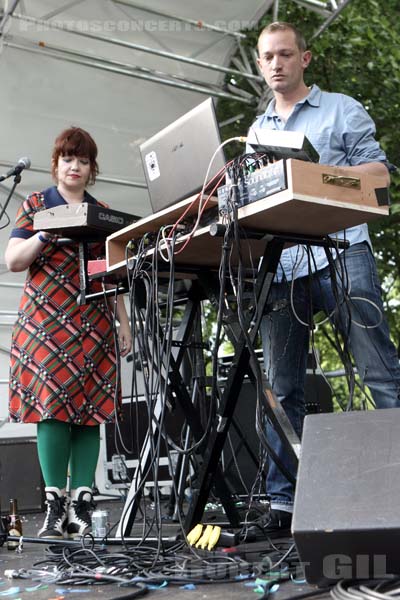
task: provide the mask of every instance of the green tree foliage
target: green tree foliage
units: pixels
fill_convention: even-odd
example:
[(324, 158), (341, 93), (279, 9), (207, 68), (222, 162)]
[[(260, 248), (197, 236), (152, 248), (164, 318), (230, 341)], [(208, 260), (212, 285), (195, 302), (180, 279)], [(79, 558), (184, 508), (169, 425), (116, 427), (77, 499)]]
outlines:
[[(344, 93), (352, 96), (361, 102), (376, 122), (377, 136), (391, 163), (400, 167), (400, 135), (399, 131), (400, 111), (400, 25), (398, 0), (352, 0), (334, 21), (319, 36), (314, 36), (324, 21), (321, 16), (300, 6), (291, 0), (280, 0), (279, 20), (293, 22), (303, 31), (313, 53), (313, 60), (306, 74), (307, 83), (317, 83), (322, 89)], [(400, 173), (392, 174), (391, 197), (392, 201), (391, 216), (370, 224), (370, 230), (383, 287), (385, 304), (392, 336), (400, 355), (400, 245), (398, 231), (400, 216)], [(242, 112), (244, 117), (223, 130), (224, 139), (245, 133), (257, 114), (257, 106), (247, 107), (237, 103), (225, 100), (218, 103), (218, 114), (220, 122)], [(323, 365), (330, 370), (340, 368), (337, 355), (331, 348), (326, 336), (316, 333), (316, 345), (320, 347)], [(269, 12), (261, 23), (259, 29), (248, 31), (245, 45), (255, 48), (259, 31), (273, 19)], [(253, 91), (245, 81), (237, 81), (241, 87)], [(243, 149), (238, 146), (231, 150), (233, 155), (240, 153)]]

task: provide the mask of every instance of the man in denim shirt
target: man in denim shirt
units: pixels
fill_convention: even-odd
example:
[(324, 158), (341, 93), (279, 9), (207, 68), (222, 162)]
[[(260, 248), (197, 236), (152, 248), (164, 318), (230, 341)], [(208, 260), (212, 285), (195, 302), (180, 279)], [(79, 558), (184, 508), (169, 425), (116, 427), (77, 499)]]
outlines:
[[(380, 286), (367, 225), (363, 224), (338, 233), (339, 238), (347, 238), (351, 247), (335, 259), (340, 298), (345, 302), (337, 302), (334, 296), (328, 262), (323, 248), (313, 246), (310, 260), (304, 247), (295, 246), (283, 252), (276, 280), (272, 287), (269, 302), (272, 309), (263, 319), (261, 327), (266, 373), (274, 391), (300, 437), (304, 416), (304, 388), (309, 340), (309, 316), (323, 309), (334, 320), (349, 340), (350, 348), (363, 383), (370, 388), (376, 408), (391, 408), (400, 406), (400, 369), (396, 350), (390, 339), (388, 327), (384, 317)], [(320, 155), (320, 163), (344, 166), (373, 175), (383, 175), (389, 184), (390, 180), (386, 156), (375, 139), (375, 124), (360, 103), (343, 94), (322, 92), (316, 85), (308, 87), (304, 81), (304, 72), (311, 60), (311, 52), (307, 50), (303, 35), (291, 24), (280, 22), (270, 24), (261, 32), (258, 43), (258, 62), (264, 77), (274, 96), (265, 113), (256, 120), (250, 129), (256, 133), (260, 129), (302, 131)], [(270, 519), (265, 529), (266, 533), (290, 527), (294, 491), (293, 486), (271, 460), (268, 471), (267, 492), (271, 499)], [(272, 427), (268, 424), (268, 439), (286, 467), (295, 475), (295, 467), (288, 459), (279, 437)], [(313, 272), (311, 281), (308, 270)]]

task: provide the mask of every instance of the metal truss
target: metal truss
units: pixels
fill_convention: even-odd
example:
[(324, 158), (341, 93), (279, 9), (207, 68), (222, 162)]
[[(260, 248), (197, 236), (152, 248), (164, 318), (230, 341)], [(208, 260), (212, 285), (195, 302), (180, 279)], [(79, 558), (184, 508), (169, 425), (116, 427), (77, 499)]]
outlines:
[(10, 3), (10, 6), (8, 6), (8, 2), (5, 2), (5, 6), (1, 13), (0, 14), (0, 38), (3, 34), (3, 33), (6, 29), (7, 24), (12, 16), (19, 2), (19, 0), (12, 0), (14, 1)]
[[(9, 0), (0, 18), (0, 35), (4, 44), (17, 50), (45, 55), (52, 58), (114, 73), (120, 75), (150, 81), (158, 84), (195, 92), (209, 96), (231, 100), (244, 104), (257, 106), (259, 111), (271, 97), (258, 68), (255, 51), (246, 49), (242, 44), (245, 34), (216, 26), (211, 23), (185, 18), (179, 15), (157, 10), (132, 0), (110, 0), (111, 4), (128, 11), (134, 9), (182, 23), (187, 27), (199, 28), (215, 33), (218, 41), (219, 36), (230, 36), (234, 42), (232, 63), (229, 67), (200, 60), (196, 58), (138, 44), (118, 38), (80, 30), (69, 24), (63, 24), (59, 18), (56, 22), (52, 19), (77, 4), (83, 4), (86, 0), (69, 0), (56, 10), (43, 15), (41, 19), (28, 15), (25, 10), (15, 12), (20, 0)], [(106, 47), (110, 44), (118, 45), (138, 52), (148, 53), (163, 59), (167, 59), (223, 74), (226, 79), (218, 84), (211, 84), (181, 75), (171, 74), (164, 70), (145, 68), (141, 65), (107, 59)], [(85, 53), (73, 48), (73, 41), (70, 47), (47, 44), (41, 40), (36, 43), (14, 35), (8, 39), (6, 31), (11, 19), (19, 20), (60, 30), (72, 36), (79, 36), (104, 43), (105, 50), (103, 55)], [(352, 0), (291, 0), (307, 9), (319, 13), (324, 20), (311, 39), (321, 34), (349, 3)], [(263, 9), (265, 15), (271, 12), (271, 21), (279, 19), (279, 0), (267, 0)], [(21, 1), (20, 8), (25, 5)]]
[[(8, 39), (4, 29), (3, 45), (22, 51), (46, 55), (56, 59), (139, 79), (150, 81), (159, 84), (200, 93), (209, 96), (234, 100), (246, 104), (254, 104), (253, 96), (244, 90), (229, 90), (225, 85), (222, 77), (219, 85), (194, 80), (184, 76), (173, 75), (157, 69), (145, 68), (141, 65), (124, 62), (113, 61), (106, 58), (106, 48), (103, 56), (91, 53), (85, 53), (75, 50), (72, 42), (70, 47), (50, 45), (39, 39), (36, 44), (20, 36), (12, 36)], [(59, 30), (72, 36), (80, 36), (84, 38), (104, 43), (105, 47), (109, 44), (120, 46), (128, 49), (153, 55), (162, 59), (172, 60), (195, 67), (214, 71), (233, 78), (241, 77), (252, 82), (256, 90), (260, 89), (255, 84), (261, 84), (263, 80), (258, 72), (215, 64), (192, 57), (180, 55), (176, 53), (142, 45), (119, 38), (102, 35), (88, 31), (82, 31), (69, 23), (63, 24), (62, 19), (52, 20), (55, 16), (59, 15), (72, 6), (79, 3), (84, 3), (85, 0), (76, 0), (68, 2), (58, 9), (39, 18), (31, 16), (24, 11), (19, 13), (15, 11), (18, 2), (14, 0), (13, 6), (5, 13), (1, 22), (12, 19), (34, 24), (40, 26), (45, 30), (46, 25), (53, 30)], [(235, 40), (240, 40), (246, 37), (244, 33), (231, 31), (203, 22), (183, 18), (176, 15), (158, 11), (152, 9), (128, 0), (112, 0), (112, 4), (140, 10), (176, 21), (181, 21), (188, 27), (207, 30), (216, 33), (218, 41), (221, 36), (230, 36)]]

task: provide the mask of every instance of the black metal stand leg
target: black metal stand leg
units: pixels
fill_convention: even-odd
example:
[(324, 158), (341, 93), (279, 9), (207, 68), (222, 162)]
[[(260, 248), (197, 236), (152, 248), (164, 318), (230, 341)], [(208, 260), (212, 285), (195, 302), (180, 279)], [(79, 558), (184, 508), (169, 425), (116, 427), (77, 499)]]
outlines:
[[(186, 343), (187, 348), (187, 353), (190, 354), (190, 366), (186, 371), (182, 370), (187, 389), (192, 389), (192, 404), (197, 409), (203, 429), (206, 427), (206, 421), (203, 417), (206, 403), (205, 385), (206, 379), (204, 356), (204, 346), (202, 333), (201, 322), (200, 297), (197, 289), (197, 285), (193, 284), (188, 297), (194, 300), (187, 303), (186, 308), (192, 306), (195, 310), (195, 315), (193, 320), (192, 337), (192, 342)], [(171, 493), (168, 509), (171, 516), (177, 521), (179, 516), (183, 514), (183, 505), (185, 489), (190, 466), (190, 460), (189, 449), (192, 444), (192, 437), (190, 431), (190, 427), (186, 425), (184, 433), (184, 447), (185, 455), (179, 454), (176, 469), (174, 475), (174, 488)], [(177, 358), (177, 367), (181, 363), (182, 352), (184, 349), (184, 343), (180, 342), (180, 353)], [(179, 339), (184, 338), (179, 333), (184, 322), (187, 311), (186, 309), (184, 317), (181, 323), (178, 334)]]
[[(171, 356), (170, 363), (170, 370), (168, 375), (172, 388), (175, 392), (177, 399), (181, 406), (189, 426), (192, 432), (195, 441), (197, 442), (203, 438), (204, 432), (197, 409), (194, 406), (188, 394), (186, 386), (185, 386), (176, 361)], [(214, 471), (217, 475), (214, 481), (210, 483), (209, 492), (212, 484), (215, 486), (216, 492), (222, 503), (229, 519), (233, 526), (239, 526), (240, 520), (238, 512), (235, 507), (229, 490), (224, 481), (220, 467), (216, 463)]]
[[(186, 306), (184, 316), (181, 323), (180, 330), (179, 350), (176, 358), (169, 356), (169, 372), (163, 375), (161, 366), (156, 366), (160, 377), (167, 377), (177, 401), (180, 405), (195, 442), (201, 441), (204, 437), (204, 431), (202, 426), (198, 409), (194, 404), (180, 372), (183, 356), (191, 337), (195, 321), (199, 308), (198, 301), (189, 299)], [(120, 537), (129, 535), (135, 519), (140, 499), (141, 484), (135, 479), (128, 494), (116, 536)], [(230, 492), (223, 479), (221, 470), (216, 466), (216, 480), (214, 484), (218, 495), (230, 520), (235, 526), (239, 526), (239, 515), (233, 504)], [(145, 473), (150, 458), (150, 451), (143, 455)], [(160, 413), (161, 406), (153, 417), (155, 426)], [(160, 330), (157, 334), (161, 340), (164, 334)]]
[(87, 270), (88, 256), (88, 244), (84, 241), (79, 241), (79, 270), (80, 288), (79, 305), (82, 305), (86, 303), (86, 297), (89, 291), (88, 286), (88, 274)]
[[(285, 242), (285, 240), (273, 237), (267, 244), (257, 281), (256, 292), (256, 304), (258, 310), (253, 319), (253, 324), (247, 338), (241, 332), (235, 346), (235, 357), (228, 376), (215, 426), (211, 432), (208, 444), (204, 454), (203, 466), (198, 479), (198, 487), (194, 492), (185, 523), (185, 530), (189, 530), (201, 520), (211, 487), (226, 439), (246, 371), (249, 363), (254, 374), (259, 371), (259, 366), (251, 355), (248, 346), (249, 342), (253, 348), (255, 342), (271, 286)], [(262, 390), (266, 397), (265, 407), (268, 415), (281, 438), (286, 443), (288, 452), (297, 463), (299, 448), (299, 441), (285, 414), (279, 414), (279, 405), (265, 377)]]

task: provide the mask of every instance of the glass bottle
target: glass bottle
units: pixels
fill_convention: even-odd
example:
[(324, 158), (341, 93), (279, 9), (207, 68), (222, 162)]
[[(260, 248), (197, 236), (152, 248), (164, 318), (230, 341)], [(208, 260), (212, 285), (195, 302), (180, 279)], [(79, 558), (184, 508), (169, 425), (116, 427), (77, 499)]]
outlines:
[[(17, 499), (10, 499), (10, 510), (8, 520), (8, 535), (22, 537), (22, 524), (18, 512)], [(7, 543), (7, 548), (10, 550), (14, 550), (19, 546), (18, 541), (8, 540)]]

